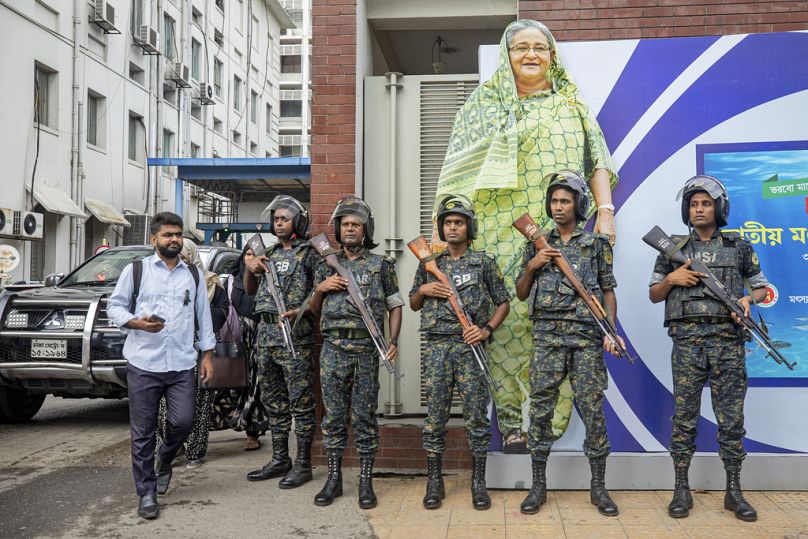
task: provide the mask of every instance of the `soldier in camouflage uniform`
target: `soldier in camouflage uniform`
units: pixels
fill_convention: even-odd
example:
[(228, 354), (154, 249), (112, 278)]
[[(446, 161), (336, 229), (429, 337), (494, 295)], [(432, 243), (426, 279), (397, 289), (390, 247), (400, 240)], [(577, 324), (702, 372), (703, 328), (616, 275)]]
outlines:
[(605, 460), (611, 449), (607, 434), (603, 400), (608, 378), (603, 356), (603, 349), (614, 354), (617, 350), (608, 338), (602, 337), (594, 320), (584, 303), (552, 261), (563, 254), (567, 256), (584, 286), (603, 304), (612, 320), (616, 317), (617, 304), (614, 289), (617, 284), (612, 272), (612, 251), (607, 236), (582, 230), (577, 224), (586, 220), (589, 201), (585, 182), (578, 172), (563, 170), (550, 175), (546, 198), (546, 212), (555, 221), (555, 227), (545, 235), (551, 247), (537, 251), (531, 243), (525, 250), (521, 273), (516, 285), (517, 296), (522, 300), (527, 299), (533, 326), (534, 355), (530, 367), (530, 421), (528, 439), (532, 460), (533, 484), (521, 507), (522, 513), (535, 514), (546, 500), (546, 463), (554, 438), (550, 423), (562, 380), (569, 374), (575, 399), (586, 429), (584, 451), (589, 460), (592, 474), (590, 494), (591, 503), (605, 516), (617, 516), (618, 510), (605, 487)]
[[(290, 196), (280, 195), (273, 200), (262, 215), (262, 221), (270, 223), (270, 232), (276, 235), (279, 241), (264, 254), (249, 261), (244, 276), (244, 289), (249, 294), (255, 294), (254, 313), (259, 319), (256, 341), (256, 356), (259, 368), (258, 377), (261, 399), (268, 413), (272, 433), (273, 451), (272, 460), (260, 469), (250, 472), (246, 477), (251, 481), (259, 481), (283, 475), (279, 488), (294, 488), (312, 480), (311, 447), (315, 429), (314, 368), (312, 322), (311, 316), (303, 316), (294, 328), (292, 336), (297, 358), (286, 349), (279, 316), (290, 316), (290, 312), (280, 313), (266, 285), (266, 279), (270, 278), (266, 265), (274, 264), (286, 308), (294, 312), (304, 301), (312, 290), (319, 257), (307, 241), (308, 227), (308, 215), (301, 203)], [(297, 455), (293, 466), (288, 451), (288, 438), (294, 417), (297, 442)]]
[[(373, 342), (359, 312), (350, 299), (347, 290), (348, 282), (322, 261), (317, 269), (315, 290), (310, 301), (310, 311), (321, 316), (320, 328), (323, 335), (323, 344), (320, 356), (320, 377), (325, 414), (322, 420), (323, 443), (327, 451), (329, 474), (325, 485), (315, 498), (315, 504), (321, 506), (330, 505), (334, 498), (342, 495), (342, 478), (341, 469), (342, 453), (347, 443), (349, 418), (360, 460), (359, 506), (364, 509), (375, 507), (377, 502), (372, 483), (372, 472), (375, 453), (378, 447), (379, 430), (376, 416), (379, 386), (379, 358)], [(394, 259), (370, 252), (378, 245), (373, 242), (374, 220), (369, 206), (358, 197), (348, 197), (338, 203), (332, 216), (336, 240), (342, 247), (336, 255), (341, 264), (352, 273), (379, 327), (384, 328), (385, 311), (389, 312), (390, 341), (387, 356), (392, 362), (397, 356), (397, 343), (401, 325), (403, 300), (399, 288)]]
[[(692, 497), (689, 490), (688, 473), (691, 458), (696, 449), (695, 441), (703, 387), (709, 379), (713, 408), (718, 424), (719, 454), (724, 464), (727, 478), (724, 506), (742, 520), (753, 521), (758, 517), (755, 509), (744, 499), (740, 484), (741, 463), (746, 454), (742, 442), (745, 433), (743, 411), (747, 382), (743, 329), (733, 321), (728, 309), (718, 301), (709, 297), (699, 279), (703, 274), (690, 270), (690, 261), (676, 269), (665, 255), (658, 255), (650, 283), (650, 300), (655, 303), (665, 301), (665, 324), (673, 341), (672, 359), (675, 411), (670, 449), (675, 469), (675, 486), (673, 498), (668, 508), (669, 516), (676, 518), (687, 517), (692, 506)], [(720, 227), (727, 225), (729, 206), (727, 191), (718, 179), (708, 176), (696, 176), (687, 181), (678, 196), (682, 198), (681, 214), (684, 224), (692, 228), (688, 236), (673, 237), (674, 242), (689, 258), (701, 260), (739, 301), (748, 315), (750, 302), (764, 299), (767, 282), (752, 246), (735, 233), (720, 232)]]
[(489, 388), (469, 345), (487, 341), (508, 314), (510, 297), (494, 257), (482, 251), (475, 251), (469, 246), (476, 236), (476, 226), (473, 205), (464, 197), (448, 194), (438, 205), (437, 224), (440, 240), (447, 242), (447, 249), (437, 255), (436, 264), (455, 284), (472, 326), (464, 331), (447, 298), (452, 295), (452, 290), (427, 272), (423, 264), (419, 265), (410, 294), (410, 306), (415, 311), (421, 311), (421, 331), (429, 345), (422, 360), (424, 364), (428, 413), (423, 431), (423, 444), (428, 456), (428, 482), (423, 504), (426, 509), (438, 509), (445, 494), (441, 471), (441, 455), (446, 450), (445, 437), (454, 387), (458, 388), (463, 404), (463, 412), (470, 447), (473, 453), (472, 496), (474, 509), (488, 509), (491, 503), (485, 484), (485, 463), (491, 435), (488, 414)]

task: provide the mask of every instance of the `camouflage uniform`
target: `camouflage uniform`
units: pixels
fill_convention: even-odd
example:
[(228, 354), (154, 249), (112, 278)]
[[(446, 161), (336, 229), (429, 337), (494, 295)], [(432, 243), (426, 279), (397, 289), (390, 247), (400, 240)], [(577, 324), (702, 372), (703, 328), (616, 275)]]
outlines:
[[(533, 328), (534, 355), (530, 367), (530, 422), (528, 438), (532, 459), (546, 461), (554, 439), (551, 422), (561, 383), (569, 375), (576, 402), (586, 428), (584, 451), (589, 459), (603, 458), (610, 453), (610, 443), (607, 435), (602, 392), (607, 388), (608, 378), (602, 352), (602, 336), (584, 303), (554, 264), (549, 263), (536, 273), (528, 301)], [(566, 245), (562, 242), (557, 229), (553, 228), (546, 236), (549, 243), (567, 256), (585, 287), (603, 303), (603, 292), (614, 289), (617, 284), (612, 272), (612, 251), (607, 237), (577, 228)], [(523, 254), (522, 274), (536, 253), (535, 247), (530, 243)]]
[[(269, 275), (257, 276), (258, 290), (255, 297), (254, 313), (261, 316), (256, 339), (256, 355), (259, 367), (258, 378), (261, 400), (268, 412), (270, 427), (274, 437), (288, 438), (294, 416), (296, 436), (305, 440), (312, 440), (315, 430), (315, 414), (312, 322), (310, 317), (303, 317), (293, 331), (293, 340), (298, 359), (293, 359), (285, 347), (283, 333), (277, 322), (277, 309), (265, 282)], [(312, 289), (318, 260), (318, 254), (304, 240), (296, 240), (288, 251), (278, 244), (270, 249), (266, 255), (277, 270), (281, 293), (284, 297), (287, 309), (299, 308)]]
[[(373, 342), (369, 337), (364, 323), (346, 290), (326, 294), (323, 300), (320, 325), (323, 336), (323, 345), (320, 357), (320, 380), (325, 411), (321, 426), (326, 449), (341, 450), (347, 446), (348, 409), (357, 449), (361, 456), (373, 456), (378, 446), (378, 424), (376, 414), (378, 403), (379, 380), (378, 376), (379, 358)], [(399, 291), (395, 263), (391, 258), (374, 254), (365, 249), (352, 261), (341, 251), (336, 254), (340, 264), (352, 273), (379, 327), (383, 329), (385, 311), (403, 306), (404, 302)], [(315, 285), (336, 273), (322, 260), (316, 271)]]
[[(705, 295), (704, 286), (700, 283), (692, 287), (674, 287), (666, 297), (665, 324), (673, 341), (672, 364), (675, 406), (670, 452), (676, 464), (688, 464), (696, 448), (695, 440), (700, 413), (701, 397), (704, 385), (709, 380), (714, 414), (718, 422), (719, 454), (725, 464), (729, 461), (740, 462), (746, 455), (742, 442), (745, 431), (743, 424), (743, 408), (747, 385), (744, 344), (742, 328), (733, 322), (727, 309), (717, 301)], [(745, 278), (752, 288), (760, 288), (768, 283), (760, 268), (757, 257), (751, 245), (736, 234), (717, 231), (709, 241), (701, 241), (694, 233), (682, 249), (686, 257), (703, 261), (734, 297), (742, 298)], [(667, 257), (659, 255), (656, 260), (650, 285), (658, 284), (670, 273), (676, 269)], [(674, 242), (678, 244), (687, 236), (673, 236)]]
[[(446, 450), (445, 436), (455, 384), (463, 402), (463, 413), (471, 450), (475, 453), (487, 452), (491, 435), (487, 407), (489, 400), (487, 384), (469, 346), (462, 339), (463, 330), (449, 302), (445, 299), (426, 297), (421, 312), (421, 330), (428, 345), (423, 360), (428, 413), (423, 430), (423, 446), (427, 452), (442, 453)], [(511, 300), (494, 257), (483, 252), (469, 249), (458, 259), (454, 260), (446, 249), (435, 259), (439, 269), (454, 281), (471, 322), (482, 328), (488, 322), (496, 307)], [(420, 263), (409, 296), (416, 293), (423, 284), (437, 281)]]

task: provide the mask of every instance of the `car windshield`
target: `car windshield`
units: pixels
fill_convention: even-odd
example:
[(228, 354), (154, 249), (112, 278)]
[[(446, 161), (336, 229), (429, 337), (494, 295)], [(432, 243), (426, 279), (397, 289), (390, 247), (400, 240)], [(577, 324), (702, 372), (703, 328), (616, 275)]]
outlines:
[(141, 249), (134, 249), (130, 250), (107, 250), (88, 260), (65, 279), (59, 286), (103, 285), (114, 284), (123, 270), (130, 262), (149, 256), (151, 252)]

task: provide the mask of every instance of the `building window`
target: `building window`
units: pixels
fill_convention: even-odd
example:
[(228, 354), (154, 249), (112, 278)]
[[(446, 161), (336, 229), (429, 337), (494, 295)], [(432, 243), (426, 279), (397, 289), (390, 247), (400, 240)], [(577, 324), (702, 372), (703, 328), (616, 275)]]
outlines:
[(142, 85), (145, 84), (145, 71), (141, 67), (131, 61), (129, 64), (129, 78), (134, 81)]
[(194, 158), (199, 158), (201, 155), (201, 148), (198, 144), (191, 143), (191, 157)]
[(166, 59), (175, 60), (175, 55), (176, 51), (175, 44), (175, 20), (166, 14), (164, 14), (164, 54)]
[(238, 3), (236, 15), (235, 27), (237, 31), (241, 32), (243, 31), (244, 11), (244, 0), (238, 0)]
[(253, 49), (257, 51), (259, 50), (260, 42), (260, 27), (258, 18), (254, 14), (252, 17), (252, 26), (250, 30), (252, 45)]
[(235, 110), (239, 111), (241, 107), (242, 80), (238, 76), (234, 76), (233, 93), (234, 91), (233, 100), (233, 105)]
[(215, 5), (223, 14), (224, 12), (224, 0), (215, 0)]
[(162, 157), (166, 158), (174, 156), (174, 133), (167, 129), (163, 129), (163, 138)]
[(87, 143), (101, 148), (105, 147), (105, 130), (106, 116), (104, 108), (105, 106), (105, 98), (99, 94), (88, 90), (87, 107)]
[(270, 104), (267, 104), (266, 107), (265, 131), (269, 135), (271, 134), (272, 118), (272, 108)]
[(175, 108), (177, 108), (177, 103), (178, 93), (176, 87), (168, 85), (163, 85), (163, 98), (166, 103)]
[(258, 112), (260, 104), (258, 95), (256, 91), (251, 91), (250, 114), (250, 119), (252, 123), (258, 123)]
[(203, 29), (204, 29), (203, 22), (203, 16), (201, 12), (195, 7), (193, 7), (192, 10), (192, 20), (194, 24)]
[(282, 100), (280, 103), (280, 116), (283, 118), (294, 118), (302, 116), (302, 101), (298, 100)]
[(35, 64), (34, 95), (34, 122), (53, 128), (57, 128), (57, 105), (58, 77), (57, 72), (51, 70), (39, 64)]
[(251, 142), (250, 145), (250, 153), (257, 156), (258, 152), (258, 144), (254, 142)]
[(128, 135), (128, 157), (131, 161), (142, 162), (144, 161), (145, 152), (144, 148), (145, 138), (144, 127), (141, 116), (131, 111), (129, 112)]
[(302, 64), (301, 55), (285, 55), (281, 57), (281, 73), (302, 73)]
[(279, 153), (280, 157), (301, 157), (301, 146), (297, 145), (293, 146), (285, 146), (283, 145), (279, 147)]
[(233, 143), (240, 146), (242, 143), (242, 136), (240, 132), (234, 130), (232, 133), (232, 137)]
[(130, 29), (133, 35), (140, 35), (140, 27), (143, 23), (143, 0), (132, 0), (130, 6), (131, 4), (130, 19)]
[(214, 117), (213, 120), (213, 128), (215, 132), (222, 134), (223, 132), (223, 121), (218, 118)]
[(216, 58), (214, 61), (214, 92), (217, 97), (222, 97), (222, 86), (224, 63)]
[(200, 101), (196, 99), (191, 99), (191, 116), (198, 121), (202, 121), (202, 107)]
[(196, 40), (197, 39), (192, 39), (192, 77), (196, 80), (202, 80), (200, 76), (201, 72), (201, 43)]

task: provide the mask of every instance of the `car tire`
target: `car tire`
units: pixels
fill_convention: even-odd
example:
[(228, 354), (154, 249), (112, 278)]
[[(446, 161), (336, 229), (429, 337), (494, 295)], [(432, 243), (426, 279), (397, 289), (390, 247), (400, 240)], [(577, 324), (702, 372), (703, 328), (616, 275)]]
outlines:
[(0, 386), (0, 423), (17, 423), (29, 421), (42, 407), (46, 394), (31, 394), (22, 389)]

